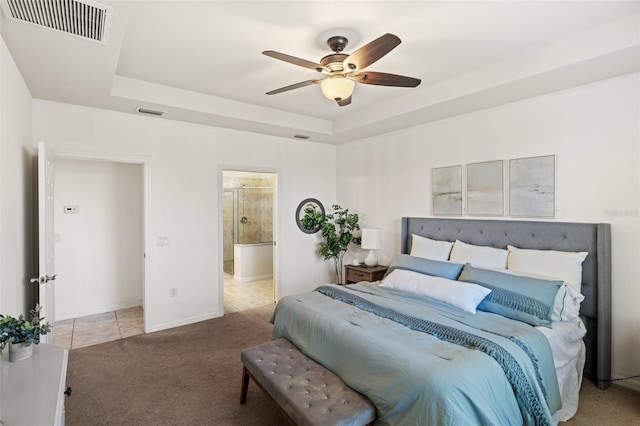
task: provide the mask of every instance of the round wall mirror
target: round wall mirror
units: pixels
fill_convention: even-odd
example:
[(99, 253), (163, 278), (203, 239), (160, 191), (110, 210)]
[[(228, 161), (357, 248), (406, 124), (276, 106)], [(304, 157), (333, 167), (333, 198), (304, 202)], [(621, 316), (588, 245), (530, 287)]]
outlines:
[(325, 211), (324, 207), (320, 201), (314, 198), (306, 198), (298, 205), (295, 216), (297, 225), (301, 231), (308, 234), (312, 234), (319, 231), (324, 221)]

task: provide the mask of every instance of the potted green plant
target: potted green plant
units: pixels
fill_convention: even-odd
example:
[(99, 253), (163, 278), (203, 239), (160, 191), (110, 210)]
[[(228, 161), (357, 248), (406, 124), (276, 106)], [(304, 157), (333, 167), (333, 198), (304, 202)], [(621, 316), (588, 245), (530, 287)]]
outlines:
[(31, 321), (26, 320), (22, 314), (17, 318), (0, 314), (0, 355), (5, 347), (9, 344), (9, 357), (10, 361), (18, 361), (29, 358), (32, 354), (33, 349), (32, 344), (39, 344), (41, 335), (47, 334), (52, 329), (49, 323), (43, 323), (44, 318), (40, 316), (41, 307), (38, 303), (35, 308), (30, 311)]
[(319, 244), (318, 253), (326, 260), (333, 259), (336, 276), (338, 283), (343, 283), (343, 258), (350, 244), (360, 245), (358, 214), (354, 213), (349, 213), (349, 209), (344, 209), (339, 205), (332, 205), (333, 213), (322, 214), (317, 207), (313, 205), (309, 205), (305, 208), (302, 222), (307, 229), (313, 229), (319, 226), (323, 240)]

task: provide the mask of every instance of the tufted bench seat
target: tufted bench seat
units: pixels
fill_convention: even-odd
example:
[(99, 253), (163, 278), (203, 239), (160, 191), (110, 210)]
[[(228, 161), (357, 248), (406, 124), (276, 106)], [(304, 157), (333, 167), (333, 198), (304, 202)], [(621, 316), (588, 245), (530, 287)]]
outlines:
[(246, 349), (241, 354), (243, 369), (241, 400), (242, 405), (246, 402), (248, 386), (250, 377), (276, 402), (292, 424), (303, 425), (366, 425), (374, 422), (376, 413), (374, 406), (363, 396), (349, 387), (336, 375), (300, 352), (295, 346), (286, 339), (282, 338), (258, 346)]

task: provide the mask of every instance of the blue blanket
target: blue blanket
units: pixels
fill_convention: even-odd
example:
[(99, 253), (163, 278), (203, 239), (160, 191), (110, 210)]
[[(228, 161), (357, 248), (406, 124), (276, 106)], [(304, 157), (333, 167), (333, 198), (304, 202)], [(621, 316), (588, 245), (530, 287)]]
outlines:
[(367, 396), (376, 406), (378, 413), (377, 424), (443, 424), (448, 425), (471, 424), (553, 424), (550, 414), (560, 407), (560, 398), (550, 349), (546, 338), (534, 328), (526, 324), (482, 312), (474, 315), (428, 298), (361, 283), (348, 286), (324, 286), (312, 293), (282, 298), (274, 313), (274, 338), (286, 337), (305, 353), (342, 377), (347, 384)]

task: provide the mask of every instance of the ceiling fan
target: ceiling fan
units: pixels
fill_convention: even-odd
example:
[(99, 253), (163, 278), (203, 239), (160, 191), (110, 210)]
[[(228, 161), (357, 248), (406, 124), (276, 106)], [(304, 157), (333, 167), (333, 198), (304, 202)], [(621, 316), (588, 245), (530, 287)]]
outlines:
[(322, 92), (328, 99), (335, 100), (339, 106), (350, 105), (355, 82), (372, 85), (402, 87), (415, 87), (422, 83), (420, 79), (400, 75), (362, 70), (384, 56), (401, 43), (400, 37), (387, 33), (362, 47), (351, 54), (342, 53), (348, 42), (347, 38), (343, 36), (335, 36), (328, 39), (327, 44), (334, 53), (324, 56), (319, 63), (316, 63), (271, 50), (262, 52), (264, 55), (325, 74), (324, 78), (308, 80), (270, 91), (266, 95), (273, 95), (314, 84), (320, 84)]

